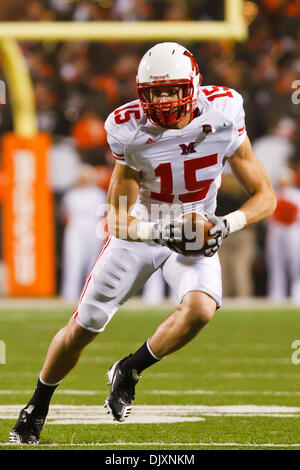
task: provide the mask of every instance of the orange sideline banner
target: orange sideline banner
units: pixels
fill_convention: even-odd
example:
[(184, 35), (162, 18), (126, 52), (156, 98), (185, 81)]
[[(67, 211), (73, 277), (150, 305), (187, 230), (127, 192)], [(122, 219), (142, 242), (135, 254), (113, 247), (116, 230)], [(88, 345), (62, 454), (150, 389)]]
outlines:
[(12, 133), (3, 136), (2, 145), (2, 169), (5, 180), (5, 186), (2, 200), (3, 206), (3, 258), (6, 268), (7, 285), (6, 290), (9, 295), (40, 296), (52, 296), (55, 292), (55, 247), (54, 224), (54, 206), (52, 194), (48, 179), (48, 151), (51, 144), (51, 136), (42, 132), (31, 138), (19, 137)]

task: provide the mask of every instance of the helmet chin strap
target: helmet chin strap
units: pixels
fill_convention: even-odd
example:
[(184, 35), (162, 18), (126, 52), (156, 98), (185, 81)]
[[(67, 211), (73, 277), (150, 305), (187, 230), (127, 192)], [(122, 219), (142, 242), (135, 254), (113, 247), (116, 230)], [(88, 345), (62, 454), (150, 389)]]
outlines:
[(186, 125), (193, 121), (193, 119), (199, 116), (200, 115), (200, 111), (198, 107), (196, 107), (196, 109), (190, 111), (188, 110), (184, 115), (182, 119), (180, 119), (180, 113), (181, 114), (182, 114), (184, 106), (180, 106), (181, 109), (177, 111), (178, 115), (176, 120), (172, 123), (172, 122), (167, 125), (172, 126), (172, 124), (177, 124), (175, 123), (180, 122), (188, 115), (189, 115), (189, 119)]
[[(169, 81), (161, 80), (154, 82), (156, 83), (150, 82), (138, 83), (138, 93), (142, 106), (150, 121), (155, 124), (164, 127), (170, 127), (184, 120), (188, 114), (192, 113), (195, 108), (195, 104), (193, 83), (187, 79), (174, 80)], [(157, 98), (160, 92), (165, 92), (161, 90), (168, 87), (171, 89), (177, 89), (177, 96), (175, 100), (158, 101)], [(155, 94), (155, 89), (159, 91)]]
[[(187, 106), (188, 105), (179, 105), (174, 108), (178, 108), (173, 110), (171, 108), (170, 112), (166, 111), (167, 116), (164, 120), (165, 125), (171, 126), (185, 119), (186, 115), (190, 112), (186, 110)], [(161, 114), (164, 114), (163, 110)], [(191, 111), (190, 114), (192, 114)]]
[[(188, 113), (189, 112), (185, 113), (184, 112), (184, 109), (186, 105), (180, 105), (178, 109), (172, 112), (172, 109), (168, 110), (164, 110), (158, 107), (157, 109), (151, 110), (153, 111), (148, 110), (147, 114), (150, 120), (156, 124), (163, 127), (169, 127), (183, 120)], [(171, 118), (175, 115), (173, 119)], [(184, 114), (183, 116), (182, 117), (183, 112)]]

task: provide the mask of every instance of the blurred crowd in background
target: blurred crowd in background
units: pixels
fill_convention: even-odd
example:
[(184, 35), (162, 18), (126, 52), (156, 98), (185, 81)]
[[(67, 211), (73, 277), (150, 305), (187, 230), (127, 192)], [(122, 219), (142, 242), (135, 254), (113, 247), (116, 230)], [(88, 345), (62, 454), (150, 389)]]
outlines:
[[(300, 95), (296, 90), (300, 83), (300, 0), (258, 0), (244, 2), (244, 16), (249, 28), (249, 37), (245, 42), (237, 43), (228, 40), (191, 43), (184, 44), (194, 55), (199, 65), (204, 85), (221, 85), (234, 88), (244, 97), (247, 131), (256, 153), (266, 167), (281, 203), (273, 218), (227, 239), (220, 251), (224, 271), (231, 269), (232, 276), (224, 276), (224, 296), (269, 296), (279, 301), (288, 295), (300, 304), (300, 290), (292, 284), (300, 281)], [(56, 201), (58, 290), (61, 286), (63, 275), (63, 239), (68, 218), (65, 201), (68, 192), (86, 184), (95, 186), (105, 193), (114, 162), (107, 146), (103, 124), (108, 114), (123, 103), (137, 98), (135, 80), (140, 57), (155, 43), (83, 42), (22, 42), (21, 46), (34, 84), (39, 129), (53, 135), (53, 148), (51, 152), (51, 179)], [(28, 0), (11, 0), (0, 5), (0, 21), (125, 21), (158, 20), (162, 21), (219, 20), (224, 19), (224, 2), (218, 0)], [(247, 196), (235, 182), (229, 169), (225, 170), (218, 203), (218, 215), (237, 209)], [(13, 129), (10, 105), (0, 108), (0, 134)], [(289, 236), (285, 236), (292, 226), (296, 227), (292, 251)], [(294, 260), (292, 271), (290, 259)], [(169, 292), (162, 290), (162, 296)], [(279, 230), (273, 234), (279, 224)]]

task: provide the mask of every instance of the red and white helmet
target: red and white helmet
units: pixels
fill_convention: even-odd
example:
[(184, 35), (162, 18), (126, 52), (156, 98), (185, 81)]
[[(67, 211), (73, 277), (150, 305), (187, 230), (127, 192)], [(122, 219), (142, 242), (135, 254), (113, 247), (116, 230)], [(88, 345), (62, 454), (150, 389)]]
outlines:
[[(152, 122), (163, 127), (171, 125), (184, 119), (187, 113), (195, 111), (199, 89), (202, 79), (199, 69), (194, 57), (185, 47), (173, 42), (164, 42), (156, 45), (147, 51), (140, 63), (136, 80), (137, 84), (138, 95), (145, 113)], [(175, 101), (165, 101), (162, 103), (152, 102), (150, 96), (150, 89), (161, 86), (180, 86), (183, 90), (183, 97)]]

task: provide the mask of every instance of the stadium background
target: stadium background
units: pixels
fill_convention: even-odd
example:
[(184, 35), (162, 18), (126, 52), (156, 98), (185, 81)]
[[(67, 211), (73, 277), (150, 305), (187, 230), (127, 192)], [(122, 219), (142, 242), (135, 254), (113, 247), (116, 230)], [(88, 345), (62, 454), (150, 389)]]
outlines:
[[(107, 147), (103, 127), (104, 120), (111, 111), (120, 105), (136, 98), (135, 76), (140, 57), (155, 42), (73, 42), (19, 41), (33, 83), (39, 131), (48, 133), (53, 137), (52, 150), (56, 157), (50, 165), (50, 175), (55, 204), (56, 257), (55, 262), (56, 294), (60, 294), (63, 264), (62, 251), (65, 224), (61, 212), (61, 202), (65, 193), (75, 181), (75, 162), (86, 163), (98, 169), (98, 184), (106, 189), (110, 172), (114, 164), (112, 156)], [(236, 42), (232, 40), (187, 42), (186, 46), (192, 51), (198, 61), (205, 85), (211, 84), (232, 87), (242, 94), (244, 101), (248, 134), (252, 142), (269, 135), (282, 117), (292, 119), (295, 127), (291, 141), (293, 150), (290, 154), (288, 165), (299, 171), (300, 165), (300, 142), (299, 123), (300, 108), (291, 101), (292, 85), (299, 77), (300, 70), (299, 25), (300, 7), (296, 0), (244, 1), (244, 15), (248, 28), (248, 38), (244, 41)], [(164, 22), (193, 20), (206, 21), (224, 20), (224, 2), (216, 0), (164, 0), (101, 0), (97, 1), (31, 0), (25, 3), (18, 0), (12, 0), (0, 5), (0, 21), (72, 21), (76, 22), (95, 21), (131, 21), (156, 20)], [(267, 277), (265, 256), (266, 226), (262, 223), (257, 225), (253, 231), (255, 250), (248, 261), (252, 285), (251, 296), (266, 296)], [(222, 214), (239, 206), (245, 195), (228, 190), (224, 184), (225, 191), (220, 191), (218, 213)], [(13, 129), (12, 109), (8, 93), (5, 105), (0, 107), (0, 130), (2, 136)], [(233, 290), (228, 295), (241, 295)], [(6, 231), (2, 223), (2, 234)]]

